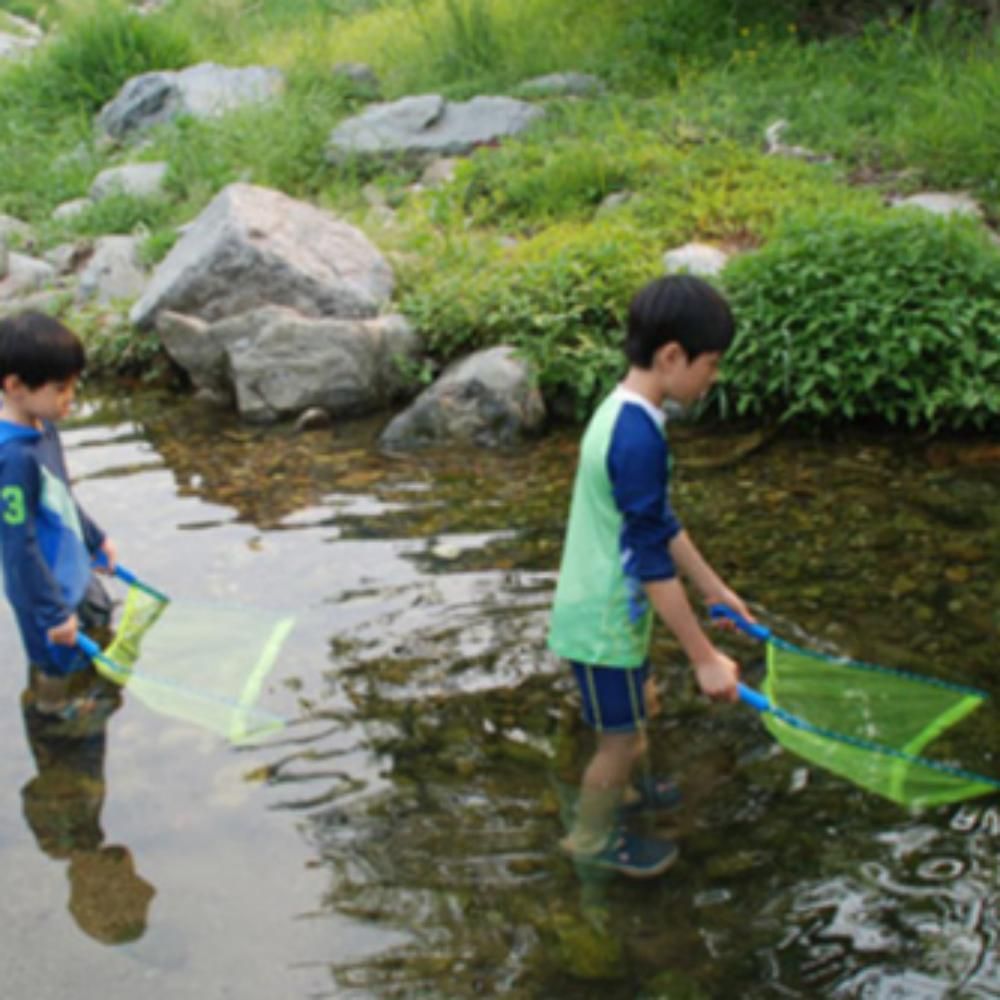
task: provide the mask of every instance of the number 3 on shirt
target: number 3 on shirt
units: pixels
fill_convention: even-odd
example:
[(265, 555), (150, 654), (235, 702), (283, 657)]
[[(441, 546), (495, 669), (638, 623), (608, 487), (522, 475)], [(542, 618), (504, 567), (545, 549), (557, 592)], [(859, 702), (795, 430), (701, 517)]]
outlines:
[(8, 486), (0, 490), (0, 498), (4, 502), (3, 518), (6, 523), (12, 525), (19, 525), (25, 522), (25, 508), (23, 490), (18, 486)]

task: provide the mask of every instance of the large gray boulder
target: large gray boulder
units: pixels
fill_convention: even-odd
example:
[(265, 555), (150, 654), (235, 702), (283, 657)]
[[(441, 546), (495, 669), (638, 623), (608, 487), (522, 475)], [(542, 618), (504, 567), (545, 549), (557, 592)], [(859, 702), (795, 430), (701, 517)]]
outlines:
[(405, 391), (401, 362), (416, 360), (421, 345), (417, 336), (403, 316), (389, 315), (365, 319), (310, 319), (288, 308), (269, 306), (212, 324), (171, 313), (162, 314), (156, 328), (171, 358), (188, 372), (194, 385), (217, 399), (234, 397), (241, 416), (256, 422), (271, 422), (318, 406), (333, 416), (354, 415), (381, 409)]
[(159, 71), (139, 75), (128, 80), (116, 97), (102, 108), (97, 119), (98, 130), (114, 138), (120, 139), (172, 120), (181, 115), (203, 118), (217, 117), (242, 106), (264, 102), (281, 94), (285, 86), (284, 74), (276, 68), (255, 66), (233, 68), (210, 63), (202, 63), (177, 71)]
[(435, 383), (421, 394), (411, 406), (392, 420), (380, 437), (380, 445), (391, 450), (406, 450), (455, 442), (493, 447), (509, 445), (540, 429), (546, 416), (544, 403), (531, 367), (508, 346), (502, 345), (477, 352), (449, 367)]
[(480, 145), (492, 144), (521, 132), (545, 114), (542, 109), (529, 103), (502, 96), (478, 96), (466, 102), (449, 102), (439, 95), (432, 94), (407, 97), (394, 102), (372, 104), (359, 115), (341, 122), (330, 135), (325, 156), (330, 162), (339, 163), (358, 157), (421, 159), (439, 156), (465, 155)]
[(327, 212), (273, 190), (237, 182), (221, 191), (187, 230), (156, 271), (142, 298), (133, 307), (130, 320), (139, 327), (151, 326), (158, 312), (168, 310), (214, 321), (269, 304), (286, 305), (310, 317), (364, 318), (376, 315), (392, 294), (394, 279), (387, 261), (359, 230)]

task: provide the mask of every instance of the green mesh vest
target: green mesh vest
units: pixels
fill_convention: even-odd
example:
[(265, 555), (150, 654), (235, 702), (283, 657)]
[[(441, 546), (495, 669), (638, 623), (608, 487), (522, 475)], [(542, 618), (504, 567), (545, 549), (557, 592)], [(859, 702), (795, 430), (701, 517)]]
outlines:
[(607, 470), (607, 456), (614, 427), (625, 397), (613, 392), (593, 415), (582, 440), (564, 548), (552, 612), (548, 641), (549, 648), (563, 658), (593, 664), (622, 667), (638, 667), (646, 660), (651, 631), (652, 611), (649, 607), (636, 621), (630, 621), (628, 585), (622, 567), (620, 546), (623, 518), (615, 503)]

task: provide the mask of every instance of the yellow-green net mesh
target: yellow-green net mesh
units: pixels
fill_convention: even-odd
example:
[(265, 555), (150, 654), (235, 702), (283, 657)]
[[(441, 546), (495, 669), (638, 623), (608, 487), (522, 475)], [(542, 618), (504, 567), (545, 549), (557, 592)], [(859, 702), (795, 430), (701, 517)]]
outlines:
[[(768, 644), (768, 668), (763, 690), (778, 713), (764, 713), (764, 723), (777, 741), (800, 756), (859, 785), (899, 803), (910, 806), (948, 803), (1000, 790), (1000, 782), (964, 770), (947, 761), (922, 757), (924, 750), (947, 729), (967, 716), (987, 699), (981, 692), (871, 665), (834, 659), (771, 640)], [(781, 711), (808, 724), (802, 728), (781, 717)]]
[(293, 623), (292, 618), (247, 607), (167, 601), (137, 585), (129, 588), (115, 637), (95, 666), (102, 674), (128, 690), (155, 711), (205, 727), (237, 743), (249, 741), (282, 727), (283, 720), (256, 707), (262, 686)]

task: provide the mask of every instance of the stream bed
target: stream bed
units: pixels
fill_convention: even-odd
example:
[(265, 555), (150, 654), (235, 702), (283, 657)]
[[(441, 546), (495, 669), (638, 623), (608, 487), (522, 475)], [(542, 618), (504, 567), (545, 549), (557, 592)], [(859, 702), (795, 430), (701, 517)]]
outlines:
[[(748, 708), (709, 705), (697, 693), (676, 646), (660, 629), (651, 656), (665, 710), (650, 724), (650, 771), (675, 776), (685, 793), (681, 809), (655, 825), (681, 845), (681, 860), (663, 878), (643, 883), (579, 872), (556, 850), (585, 746), (567, 673), (545, 650), (545, 631), (574, 469), (578, 429), (559, 429), (510, 453), (460, 449), (393, 457), (374, 447), (381, 421), (359, 421), (308, 434), (248, 427), (186, 399), (148, 392), (127, 400), (90, 396), (63, 435), (79, 501), (117, 542), (122, 562), (173, 596), (290, 613), (297, 621), (261, 691), (259, 706), (288, 720), (283, 730), (254, 745), (233, 747), (214, 734), (157, 714), (132, 696), (58, 773), (46, 770), (22, 720), (23, 652), (8, 608), (1, 615), (0, 893), (3, 996), (17, 998), (313, 1000), (330, 997), (697, 998), (734, 997), (995, 998), (1000, 996), (1000, 797), (909, 813), (781, 752)], [(678, 426), (670, 432), (678, 465), (673, 504), (702, 551), (777, 633), (801, 644), (1000, 693), (1000, 449), (990, 441), (851, 433), (832, 441)], [(947, 736), (949, 760), (1000, 777), (1000, 712), (988, 705)], [(761, 652), (745, 639), (722, 639), (752, 684), (762, 676)]]

